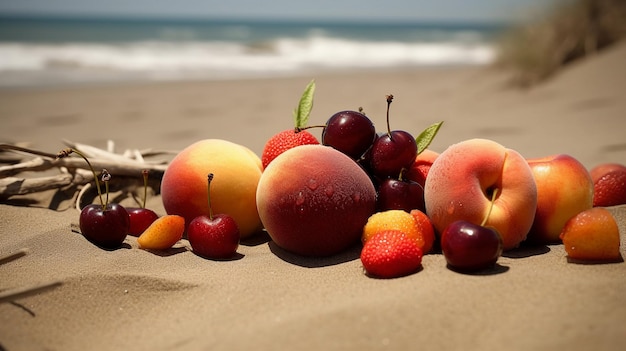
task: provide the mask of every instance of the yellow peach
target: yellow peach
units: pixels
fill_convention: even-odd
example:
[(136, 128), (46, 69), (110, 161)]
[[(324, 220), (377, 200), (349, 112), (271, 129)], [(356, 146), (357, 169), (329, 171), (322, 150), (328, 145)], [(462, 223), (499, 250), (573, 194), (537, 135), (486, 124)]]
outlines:
[(442, 233), (447, 226), (457, 220), (465, 220), (479, 225), (489, 213), (494, 192), (496, 194), (492, 210), (485, 225), (493, 227), (501, 234), (503, 241), (503, 249), (508, 250), (517, 247), (526, 237), (534, 219), (537, 202), (537, 190), (532, 172), (526, 160), (516, 151), (509, 149), (494, 141), (483, 139), (471, 139), (450, 146), (436, 158), (429, 171), (424, 188), (426, 211), (438, 233)]
[(528, 237), (529, 241), (545, 244), (560, 242), (559, 236), (566, 222), (575, 215), (592, 207), (594, 186), (588, 171), (580, 162), (570, 155), (558, 154), (542, 158), (528, 159), (528, 163), (531, 168), (537, 186), (538, 202), (534, 221)]
[(214, 173), (214, 178), (211, 184), (211, 203), (214, 214), (222, 213), (231, 215), (239, 227), (242, 238), (248, 237), (261, 230), (262, 226), (256, 206), (256, 189), (262, 172), (260, 158), (246, 147), (229, 141), (218, 139), (205, 139), (197, 142), (189, 146), (176, 155), (164, 173), (161, 185), (161, 194), (164, 207), (168, 214), (176, 214), (184, 217), (187, 225), (196, 217), (202, 215), (207, 215), (209, 211), (207, 197), (207, 178), (209, 173)]

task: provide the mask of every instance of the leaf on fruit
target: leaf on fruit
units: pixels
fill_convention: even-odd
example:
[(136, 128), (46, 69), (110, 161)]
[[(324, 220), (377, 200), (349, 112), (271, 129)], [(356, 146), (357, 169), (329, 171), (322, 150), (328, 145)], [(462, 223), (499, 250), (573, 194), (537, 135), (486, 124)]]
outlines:
[(443, 123), (443, 121), (435, 123), (428, 127), (417, 136), (416, 141), (418, 149), (417, 151), (418, 155), (428, 148), (428, 147), (434, 139), (439, 130)]
[(313, 99), (315, 91), (315, 82), (313, 79), (306, 87), (300, 99), (299, 103), (297, 107), (293, 112), (295, 127), (296, 129), (306, 127), (308, 123), (308, 119), (313, 107)]

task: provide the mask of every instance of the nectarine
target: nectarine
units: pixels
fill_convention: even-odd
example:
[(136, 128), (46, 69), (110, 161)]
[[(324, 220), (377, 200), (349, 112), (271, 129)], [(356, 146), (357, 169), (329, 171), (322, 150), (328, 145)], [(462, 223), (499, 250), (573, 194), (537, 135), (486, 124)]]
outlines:
[(211, 186), (211, 200), (214, 214), (227, 214), (233, 217), (239, 228), (242, 239), (248, 237), (261, 230), (261, 223), (256, 206), (256, 189), (262, 172), (260, 159), (251, 150), (241, 145), (221, 139), (205, 139), (197, 142), (189, 146), (176, 155), (164, 173), (161, 185), (161, 194), (164, 207), (168, 214), (176, 214), (184, 217), (187, 226), (196, 217), (208, 214), (209, 210), (207, 200), (207, 177), (209, 173), (215, 173), (215, 179)]
[(575, 215), (592, 207), (593, 201), (593, 185), (590, 174), (582, 164), (572, 156), (564, 154), (559, 154), (541, 158), (527, 159), (533, 174), (537, 188), (538, 200), (534, 222), (528, 236), (529, 241), (546, 244), (560, 242), (559, 236), (566, 222)]
[(436, 158), (431, 167), (425, 185), (425, 197), (426, 211), (438, 233), (442, 233), (449, 224), (458, 220), (463, 220), (479, 225), (489, 212), (494, 191), (498, 189), (494, 202), (492, 211), (485, 225), (495, 227), (502, 236), (504, 250), (515, 248), (525, 239), (534, 219), (537, 202), (537, 190), (532, 172), (525, 159), (516, 151), (509, 149), (494, 141), (483, 139), (470, 139), (450, 146)]
[(354, 244), (358, 243), (364, 226), (368, 218), (375, 210), (376, 193), (373, 183), (365, 172), (351, 158), (329, 146), (317, 145), (303, 145), (288, 150), (276, 157), (264, 171), (259, 182), (256, 197), (259, 214), (265, 228), (276, 245), (287, 251), (306, 256), (327, 256), (336, 254)]

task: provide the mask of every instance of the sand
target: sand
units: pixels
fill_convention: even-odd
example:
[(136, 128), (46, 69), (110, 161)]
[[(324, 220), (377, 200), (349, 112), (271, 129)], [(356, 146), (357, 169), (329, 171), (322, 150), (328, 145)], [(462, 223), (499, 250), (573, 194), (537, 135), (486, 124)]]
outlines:
[[(425, 255), (420, 272), (393, 280), (372, 279), (362, 273), (358, 246), (334, 257), (311, 259), (288, 254), (276, 247), (264, 233), (240, 243), (238, 260), (210, 261), (194, 255), (184, 239), (168, 252), (156, 253), (138, 249), (135, 237), (128, 237), (121, 249), (106, 252), (70, 230), (78, 221), (78, 212), (71, 208), (71, 197), (52, 203), (50, 193), (5, 199), (0, 206), (0, 256), (28, 247), (31, 254), (0, 266), (0, 290), (59, 280), (64, 285), (47, 292), (0, 305), (0, 350), (273, 350), (277, 349), (314, 350), (408, 350), (621, 350), (626, 340), (626, 263), (576, 264), (568, 262), (562, 245), (531, 247), (505, 253), (495, 268), (473, 276), (448, 270), (442, 254)], [(327, 74), (316, 76), (217, 82), (179, 82), (0, 91), (0, 139), (4, 142), (27, 142), (33, 148), (55, 153), (63, 147), (63, 139), (104, 147), (111, 138), (119, 151), (129, 148), (179, 150), (202, 138), (222, 138), (245, 145), (260, 155), (265, 141), (274, 133), (292, 126), (291, 113), (305, 85), (314, 77), (318, 88), (311, 123), (322, 123), (337, 110), (363, 108), (380, 129), (384, 126), (385, 94), (396, 95), (391, 110), (393, 128), (416, 132), (441, 119), (445, 123), (431, 148), (439, 153), (453, 143), (476, 137), (493, 139), (529, 158), (567, 152), (589, 168), (604, 162), (626, 163), (626, 65), (626, 45), (622, 45), (575, 64), (544, 84), (524, 90), (510, 88), (505, 74), (488, 67), (472, 67)], [(611, 208), (620, 225), (623, 257), (626, 253), (626, 206)], [(147, 206), (164, 215), (159, 195), (150, 197)]]

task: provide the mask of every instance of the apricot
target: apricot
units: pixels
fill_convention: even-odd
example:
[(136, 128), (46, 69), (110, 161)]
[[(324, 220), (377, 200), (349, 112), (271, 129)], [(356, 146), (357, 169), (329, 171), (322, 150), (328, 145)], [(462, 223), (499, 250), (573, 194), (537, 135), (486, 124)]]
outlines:
[(363, 169), (347, 156), (331, 147), (320, 145), (303, 145), (288, 150), (276, 157), (264, 171), (259, 182), (256, 197), (259, 214), (262, 222), (269, 235), (276, 245), (287, 251), (306, 256), (329, 256), (338, 253), (359, 242), (363, 228), (369, 217), (375, 211), (376, 193), (373, 183)]
[(161, 194), (164, 207), (167, 213), (179, 215), (185, 218), (186, 226), (196, 217), (202, 215), (208, 215), (209, 211), (207, 199), (207, 178), (209, 173), (214, 173), (214, 178), (211, 185), (211, 200), (214, 214), (229, 214), (238, 225), (242, 239), (258, 232), (263, 228), (256, 206), (256, 189), (262, 172), (260, 158), (246, 147), (229, 141), (218, 139), (205, 139), (197, 142), (189, 146), (176, 155), (164, 173), (161, 185)]

